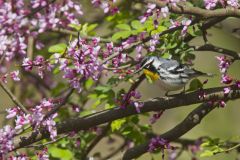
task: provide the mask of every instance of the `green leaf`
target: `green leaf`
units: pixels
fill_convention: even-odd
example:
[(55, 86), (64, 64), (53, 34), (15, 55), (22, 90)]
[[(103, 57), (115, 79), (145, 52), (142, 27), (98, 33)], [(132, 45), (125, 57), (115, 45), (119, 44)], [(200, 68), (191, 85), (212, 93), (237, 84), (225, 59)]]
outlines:
[(167, 28), (167, 27), (160, 25), (159, 25), (157, 29), (158, 32), (162, 32), (166, 30)]
[(63, 54), (65, 51), (67, 47), (68, 46), (64, 43), (60, 43), (49, 47), (48, 52), (53, 53), (59, 53)]
[(57, 69), (56, 67), (53, 71), (53, 75), (54, 73), (55, 75), (61, 72), (60, 71), (59, 67), (58, 66)]
[(115, 27), (122, 30), (131, 31), (131, 27), (127, 24), (119, 24)]
[(126, 121), (126, 120), (124, 117), (123, 119), (119, 119), (112, 122), (111, 125), (111, 129), (112, 131), (119, 130), (121, 127)]
[(94, 82), (95, 81), (91, 78), (89, 78), (89, 79), (85, 81), (85, 88), (88, 90), (93, 86)]
[(75, 29), (76, 31), (80, 31), (82, 26), (81, 24), (69, 24), (68, 26), (71, 28)]
[(131, 31), (121, 31), (116, 33), (112, 36), (112, 40), (116, 41), (117, 40), (121, 38), (124, 39), (130, 36), (132, 33)]
[(104, 109), (110, 109), (115, 107), (115, 105), (107, 103), (106, 105), (105, 103)]
[(193, 91), (198, 89), (202, 87), (203, 85), (199, 79), (193, 79), (190, 84), (188, 92), (189, 91)]
[(209, 157), (214, 155), (214, 152), (213, 152), (209, 150), (205, 150), (204, 152), (200, 154), (200, 157)]
[(97, 99), (94, 104), (91, 105), (92, 110), (93, 109), (96, 109), (97, 106), (101, 104), (101, 100), (99, 99)]
[(139, 30), (137, 29), (142, 29), (143, 27), (142, 23), (140, 21), (136, 20), (135, 20), (131, 22), (131, 25), (134, 29)]
[(88, 23), (85, 23), (82, 27), (81, 33), (84, 35), (87, 35)]
[(167, 52), (166, 52), (160, 57), (167, 59), (171, 57), (171, 55)]
[(48, 150), (51, 156), (55, 158), (58, 158), (64, 160), (71, 160), (75, 157), (73, 157), (73, 153), (70, 151), (66, 149), (62, 149), (54, 147), (50, 147), (49, 149), (48, 147)]
[(90, 24), (87, 28), (87, 32), (90, 32), (94, 30), (98, 25), (99, 24)]
[(98, 91), (105, 93), (111, 90), (111, 87), (109, 86), (102, 86), (104, 85), (95, 87), (95, 90)]
[(90, 94), (86, 97), (94, 99), (98, 98), (98, 94), (94, 93), (92, 94)]

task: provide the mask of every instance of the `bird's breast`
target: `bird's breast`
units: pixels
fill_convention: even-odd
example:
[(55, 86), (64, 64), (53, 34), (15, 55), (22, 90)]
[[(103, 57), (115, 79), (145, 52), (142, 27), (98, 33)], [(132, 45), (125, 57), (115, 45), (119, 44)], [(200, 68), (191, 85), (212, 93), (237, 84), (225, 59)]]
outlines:
[(174, 91), (179, 90), (183, 88), (185, 84), (181, 83), (170, 83), (167, 81), (161, 80), (157, 80), (156, 83), (159, 87), (166, 91)]

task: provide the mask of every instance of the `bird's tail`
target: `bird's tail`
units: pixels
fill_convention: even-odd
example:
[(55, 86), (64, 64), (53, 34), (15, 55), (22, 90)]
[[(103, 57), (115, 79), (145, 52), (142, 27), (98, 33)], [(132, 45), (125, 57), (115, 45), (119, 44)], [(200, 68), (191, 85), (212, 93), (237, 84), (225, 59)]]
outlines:
[(199, 71), (195, 70), (197, 76), (211, 77), (217, 76), (215, 75), (217, 74), (210, 73), (206, 73)]

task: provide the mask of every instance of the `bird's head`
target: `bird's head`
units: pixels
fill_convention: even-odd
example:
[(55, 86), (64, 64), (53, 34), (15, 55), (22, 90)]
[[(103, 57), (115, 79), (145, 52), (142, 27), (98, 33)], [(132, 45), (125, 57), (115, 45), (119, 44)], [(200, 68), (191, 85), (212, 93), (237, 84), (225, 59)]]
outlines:
[(143, 69), (143, 73), (147, 76), (151, 78), (151, 80), (153, 80), (154, 81), (159, 79), (160, 78), (158, 73), (157, 70), (156, 66), (154, 66), (155, 63), (159, 61), (157, 57), (153, 56), (150, 56), (146, 57), (142, 60), (141, 65), (141, 69)]

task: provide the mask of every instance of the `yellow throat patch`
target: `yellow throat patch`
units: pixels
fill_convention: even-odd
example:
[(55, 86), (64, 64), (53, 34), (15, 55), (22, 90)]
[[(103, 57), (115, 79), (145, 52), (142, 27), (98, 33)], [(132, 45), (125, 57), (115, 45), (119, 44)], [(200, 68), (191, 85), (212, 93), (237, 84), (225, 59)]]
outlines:
[(150, 71), (146, 69), (143, 69), (143, 73), (147, 76), (148, 76), (153, 80), (151, 81), (155, 81), (159, 79), (161, 77), (157, 74), (159, 73), (155, 73)]

